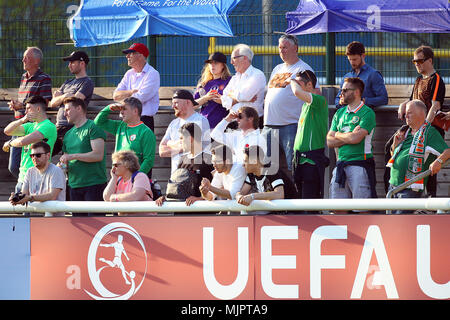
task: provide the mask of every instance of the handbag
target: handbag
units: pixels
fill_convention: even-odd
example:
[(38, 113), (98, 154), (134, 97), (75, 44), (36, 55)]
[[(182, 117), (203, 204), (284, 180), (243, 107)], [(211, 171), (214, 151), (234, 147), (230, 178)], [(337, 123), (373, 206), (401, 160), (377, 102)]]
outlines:
[(198, 188), (200, 176), (198, 172), (184, 168), (177, 168), (171, 175), (167, 185), (166, 194), (166, 198), (176, 199), (181, 200), (185, 200), (189, 197), (193, 195), (197, 195), (199, 192)]

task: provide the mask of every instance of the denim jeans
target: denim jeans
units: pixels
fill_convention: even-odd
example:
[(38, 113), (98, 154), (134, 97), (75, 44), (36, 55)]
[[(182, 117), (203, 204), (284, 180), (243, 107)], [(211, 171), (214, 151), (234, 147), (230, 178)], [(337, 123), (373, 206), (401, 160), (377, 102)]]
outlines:
[[(394, 198), (402, 199), (403, 198), (420, 198), (422, 195), (422, 191), (415, 191), (409, 188), (407, 188), (403, 190), (395, 194), (394, 193)], [(411, 210), (395, 210), (391, 212), (393, 213), (391, 214), (412, 214), (415, 212)], [(389, 191), (395, 188), (395, 186), (391, 185), (389, 187)]]
[[(280, 167), (283, 167), (284, 160), (286, 161), (286, 165), (289, 171), (292, 171), (293, 149), (296, 135), (297, 131), (297, 124), (289, 124), (291, 125), (279, 126), (263, 126), (262, 134), (266, 136), (268, 145), (267, 148), (269, 157), (271, 152), (271, 147), (272, 137), (277, 137), (282, 152), (280, 152)], [(277, 133), (274, 132), (277, 131)]]

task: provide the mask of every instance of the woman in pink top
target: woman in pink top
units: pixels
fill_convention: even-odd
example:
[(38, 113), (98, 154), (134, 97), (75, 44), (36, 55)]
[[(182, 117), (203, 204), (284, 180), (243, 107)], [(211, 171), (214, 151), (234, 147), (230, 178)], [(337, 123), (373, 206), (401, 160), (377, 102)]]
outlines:
[[(112, 154), (112, 159), (111, 178), (103, 193), (104, 200), (113, 202), (118, 201), (152, 201), (152, 195), (149, 178), (145, 173), (138, 171), (140, 167), (138, 158), (132, 150), (121, 150)], [(125, 213), (119, 213), (119, 215), (128, 215)]]

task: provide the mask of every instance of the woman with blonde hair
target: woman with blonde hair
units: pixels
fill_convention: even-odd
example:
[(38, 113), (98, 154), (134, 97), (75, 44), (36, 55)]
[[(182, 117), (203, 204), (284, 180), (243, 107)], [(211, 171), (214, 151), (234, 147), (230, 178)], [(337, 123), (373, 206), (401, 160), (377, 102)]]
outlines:
[[(120, 150), (112, 154), (112, 167), (110, 172), (111, 178), (103, 193), (103, 197), (105, 201), (117, 202), (126, 201), (151, 201), (153, 196), (151, 190), (150, 182), (148, 176), (144, 173), (139, 171), (140, 167), (138, 158), (134, 152), (130, 150)], [(119, 213), (119, 215), (127, 215), (125, 214)]]
[(229, 112), (222, 106), (221, 97), (223, 90), (228, 84), (231, 78), (230, 72), (227, 66), (227, 58), (222, 52), (215, 52), (209, 56), (209, 59), (205, 61), (205, 63), (200, 80), (199, 80), (194, 97), (201, 108), (200, 113), (207, 118), (212, 130)]

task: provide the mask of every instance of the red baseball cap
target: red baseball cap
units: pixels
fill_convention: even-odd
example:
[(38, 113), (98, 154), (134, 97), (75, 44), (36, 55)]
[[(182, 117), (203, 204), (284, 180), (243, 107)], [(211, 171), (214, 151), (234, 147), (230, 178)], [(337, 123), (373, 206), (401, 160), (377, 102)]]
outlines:
[(125, 54), (127, 54), (131, 52), (137, 52), (143, 54), (146, 59), (149, 55), (149, 49), (144, 44), (140, 43), (133, 43), (129, 48), (122, 51)]

